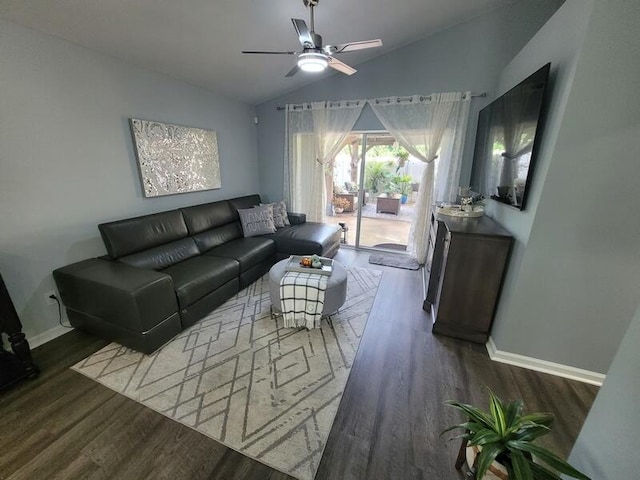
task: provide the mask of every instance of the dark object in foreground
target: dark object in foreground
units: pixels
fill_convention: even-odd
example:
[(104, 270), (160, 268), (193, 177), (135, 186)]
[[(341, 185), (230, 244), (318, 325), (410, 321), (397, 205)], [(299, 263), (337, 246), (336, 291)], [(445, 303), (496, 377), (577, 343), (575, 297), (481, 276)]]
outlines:
[(4, 342), (0, 339), (0, 390), (4, 389), (25, 378), (35, 378), (39, 372), (32, 360), (30, 348), (28, 343), (22, 330), (22, 325), (7, 290), (2, 276), (0, 274), (0, 333), (6, 333), (10, 344), (12, 352), (5, 350), (4, 346)]

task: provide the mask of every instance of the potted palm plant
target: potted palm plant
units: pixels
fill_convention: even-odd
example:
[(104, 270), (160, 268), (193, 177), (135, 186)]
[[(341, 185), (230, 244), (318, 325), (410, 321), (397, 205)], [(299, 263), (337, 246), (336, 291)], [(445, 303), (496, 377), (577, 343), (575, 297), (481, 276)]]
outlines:
[(408, 199), (408, 195), (412, 193), (412, 177), (409, 175), (397, 175), (392, 178), (393, 185), (394, 184), (397, 191), (402, 195), (401, 199), (401, 203), (406, 204)]
[(468, 421), (448, 428), (442, 434), (460, 428), (465, 432), (453, 438), (462, 438), (462, 443), (456, 467), (460, 469), (466, 460), (477, 479), (494, 478), (507, 478), (511, 480), (561, 480), (560, 474), (564, 474), (576, 479), (589, 480), (591, 479), (548, 450), (533, 443), (537, 438), (550, 432), (551, 426), (554, 419), (553, 415), (546, 413), (538, 413), (523, 415), (523, 402), (518, 399), (506, 405), (490, 390), (489, 412), (485, 412), (474, 406), (453, 401), (444, 402), (461, 411), (468, 417)]
[(388, 181), (390, 174), (388, 165), (383, 162), (374, 161), (376, 162), (367, 163), (365, 169), (365, 186), (368, 192), (374, 195), (374, 196), (384, 189)]

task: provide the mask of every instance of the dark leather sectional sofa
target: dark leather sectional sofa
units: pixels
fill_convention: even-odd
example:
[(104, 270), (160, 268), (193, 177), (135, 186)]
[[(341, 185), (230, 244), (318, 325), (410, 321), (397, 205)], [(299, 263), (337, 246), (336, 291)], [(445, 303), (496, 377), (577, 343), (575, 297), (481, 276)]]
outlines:
[(71, 324), (77, 328), (148, 354), (154, 351), (182, 330), (190, 326), (238, 292), (265, 274), (276, 261), (292, 254), (334, 256), (340, 245), (340, 227), (308, 222), (303, 214), (289, 214), (291, 225), (280, 229), (275, 234), (244, 238), (237, 210), (258, 205), (261, 201), (259, 195), (241, 197), (102, 224), (99, 229), (108, 253), (105, 257), (89, 259), (55, 270), (53, 274)]

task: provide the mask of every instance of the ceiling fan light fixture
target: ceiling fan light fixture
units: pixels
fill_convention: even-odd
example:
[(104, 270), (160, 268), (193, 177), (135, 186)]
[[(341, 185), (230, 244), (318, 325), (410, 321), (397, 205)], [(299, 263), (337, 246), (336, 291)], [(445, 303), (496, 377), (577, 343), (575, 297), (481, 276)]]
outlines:
[(307, 72), (320, 72), (326, 69), (328, 65), (328, 59), (326, 55), (322, 53), (312, 52), (307, 52), (299, 54), (297, 64), (300, 69)]

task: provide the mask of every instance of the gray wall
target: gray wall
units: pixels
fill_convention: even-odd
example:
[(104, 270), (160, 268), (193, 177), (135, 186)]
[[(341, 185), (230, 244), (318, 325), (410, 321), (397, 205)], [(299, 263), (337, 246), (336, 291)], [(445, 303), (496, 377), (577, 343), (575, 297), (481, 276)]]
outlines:
[[(492, 100), (500, 73), (504, 67), (563, 2), (555, 0), (525, 0), (441, 32), (357, 66), (358, 72), (353, 76), (333, 75), (293, 92), (257, 106), (256, 111), (259, 118), (258, 147), (261, 193), (271, 201), (282, 199), (283, 193), (284, 125), (284, 112), (274, 110), (277, 105), (312, 101), (369, 98), (398, 95), (424, 94), (443, 91), (458, 91), (489, 92), (489, 98), (473, 100), (461, 175), (464, 181), (468, 181), (478, 111)], [(381, 126), (367, 106), (355, 129), (381, 129)], [(341, 57), (347, 63), (350, 57), (346, 54)]]
[(510, 231), (515, 240), (492, 332), (492, 336), (499, 349), (522, 354), (519, 350), (509, 350), (502, 333), (518, 323), (517, 316), (511, 308), (514, 292), (521, 277), (521, 265), (555, 147), (560, 127), (573, 82), (578, 61), (593, 6), (593, 1), (568, 0), (513, 59), (499, 77), (498, 96), (503, 94), (546, 63), (550, 61), (552, 65), (548, 87), (549, 97), (546, 124), (541, 139), (538, 156), (529, 188), (526, 210), (520, 211), (490, 199), (485, 200), (487, 214), (493, 218)]
[[(71, 262), (105, 253), (97, 228), (100, 222), (257, 192), (259, 187), (254, 112), (250, 106), (130, 65), (64, 41), (0, 20), (0, 221), (0, 268), (29, 338), (57, 326), (57, 307), (45, 305), (44, 293), (54, 289), (51, 270)], [(143, 199), (127, 120), (129, 116), (217, 130), (223, 188), (219, 190), (152, 199)]]
[[(537, 178), (537, 209), (528, 214), (532, 222), (517, 278), (510, 277), (512, 284), (507, 297), (503, 296), (500, 314), (492, 334), (498, 349), (606, 374), (637, 305), (640, 282), (640, 208), (636, 208), (638, 185), (640, 181), (640, 145), (637, 140), (640, 135), (640, 60), (639, 11), (635, 0), (617, 0), (609, 2), (589, 2), (594, 4), (563, 117), (559, 125), (547, 132), (550, 137), (557, 137), (551, 158), (545, 160), (546, 179)], [(558, 13), (565, 20), (552, 31), (542, 31), (533, 41), (535, 47), (566, 35), (566, 30), (583, 21), (580, 11), (591, 6), (579, 0), (569, 0)], [(513, 226), (506, 216), (500, 220), (509, 228)]]
[(640, 383), (639, 379), (640, 363), (640, 306), (634, 316), (608, 372), (607, 377), (587, 417), (569, 458), (570, 463), (594, 479), (631, 479), (638, 478), (637, 455), (637, 433), (640, 429), (640, 415), (638, 411), (638, 399), (640, 399)]

